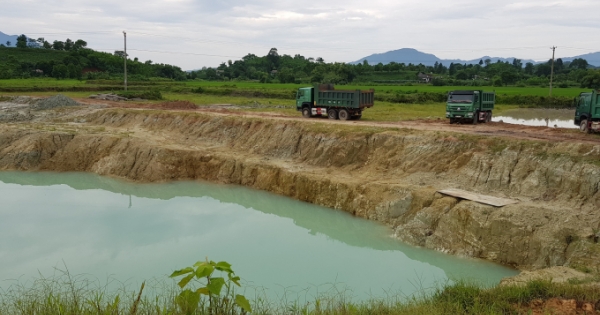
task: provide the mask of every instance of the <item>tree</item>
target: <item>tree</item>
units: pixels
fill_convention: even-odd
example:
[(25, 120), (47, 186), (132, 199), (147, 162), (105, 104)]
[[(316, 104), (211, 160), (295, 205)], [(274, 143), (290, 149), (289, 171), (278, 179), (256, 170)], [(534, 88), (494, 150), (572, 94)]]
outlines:
[(55, 50), (64, 50), (64, 42), (55, 40), (52, 45), (52, 48)]
[(524, 72), (529, 75), (533, 75), (534, 69), (534, 64), (530, 62), (527, 62), (525, 66)]
[(571, 68), (585, 70), (589, 66), (588, 61), (582, 58), (576, 58), (569, 64), (569, 68)]
[(78, 50), (82, 48), (86, 48), (87, 46), (87, 42), (80, 39), (79, 39), (73, 44), (73, 48), (74, 50)]
[(12, 43), (10, 42), (12, 41), (7, 41), (6, 44), (7, 47), (10, 47)]
[(583, 78), (581, 83), (581, 87), (583, 88), (596, 89), (600, 89), (600, 71), (593, 71), (593, 72)]
[(484, 64), (483, 60), (481, 58), (478, 64), (480, 65), (480, 66)]
[(520, 59), (514, 58), (512, 64), (512, 66), (518, 70), (519, 71), (521, 71), (523, 66), (522, 63), (522, 61)]
[(19, 48), (27, 48), (27, 37), (23, 34), (17, 38), (17, 42), (16, 47)]
[(53, 68), (52, 73), (52, 77), (56, 78), (57, 79), (66, 78), (69, 76), (69, 72), (67, 66), (63, 64), (59, 64), (61, 65), (55, 65)]
[(43, 44), (43, 48), (46, 49), (52, 49), (53, 46), (48, 41), (44, 41)]
[(69, 51), (73, 49), (73, 43), (74, 45), (73, 41), (67, 38), (67, 40), (65, 42), (64, 46), (64, 50)]

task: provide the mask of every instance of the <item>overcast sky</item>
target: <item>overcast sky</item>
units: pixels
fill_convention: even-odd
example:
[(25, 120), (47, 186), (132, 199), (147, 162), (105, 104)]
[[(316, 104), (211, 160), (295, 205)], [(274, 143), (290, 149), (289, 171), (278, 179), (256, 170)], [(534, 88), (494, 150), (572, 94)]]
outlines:
[(494, 57), (515, 57), (523, 59), (546, 60), (551, 57), (551, 46), (557, 46), (556, 57), (567, 57), (600, 51), (598, 14), (600, 10), (600, 0), (553, 1), (549, 0), (510, 1), (506, 0), (381, 0), (359, 1), (355, 0), (299, 1), (277, 0), (161, 0), (18, 0), (0, 0), (0, 31), (10, 35), (25, 34), (32, 38), (44, 37), (49, 41), (71, 39), (85, 39), (90, 48), (112, 52), (123, 49), (123, 29), (127, 32), (128, 53), (133, 58), (177, 65), (186, 70), (217, 65), (230, 59), (235, 60), (249, 53), (265, 56), (271, 47), (277, 47), (280, 54), (299, 54), (309, 57), (322, 57), (327, 62), (351, 62), (371, 54), (403, 48), (414, 48), (437, 56), (443, 59), (473, 59), (488, 55)]

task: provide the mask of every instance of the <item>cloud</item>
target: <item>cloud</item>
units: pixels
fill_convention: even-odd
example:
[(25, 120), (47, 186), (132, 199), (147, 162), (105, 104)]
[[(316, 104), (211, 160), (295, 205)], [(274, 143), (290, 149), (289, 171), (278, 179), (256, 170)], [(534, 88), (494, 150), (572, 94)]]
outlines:
[[(90, 47), (109, 51), (122, 48), (122, 30), (128, 31), (128, 47), (142, 60), (175, 64), (187, 69), (217, 65), (221, 62), (251, 53), (264, 56), (271, 47), (277, 47), (281, 53), (323, 58), (327, 61), (353, 61), (370, 54), (408, 47), (435, 54), (442, 58), (478, 58), (483, 55), (514, 56), (525, 59), (548, 59), (548, 46), (558, 46), (557, 53), (561, 57), (600, 50), (592, 40), (600, 28), (592, 12), (600, 11), (600, 2), (587, 0), (561, 1), (456, 0), (443, 2), (431, 0), (374, 0), (367, 2), (354, 0), (308, 1), (301, 3), (289, 1), (257, 0), (242, 1), (238, 0), (211, 1), (180, 0), (80, 1), (72, 0), (56, 1), (26, 0), (0, 4), (1, 32), (12, 34), (26, 34), (35, 38), (43, 36), (50, 40), (78, 37), (87, 40)], [(561, 50), (560, 46), (591, 49), (587, 51)], [(141, 52), (132, 49), (164, 52)]]

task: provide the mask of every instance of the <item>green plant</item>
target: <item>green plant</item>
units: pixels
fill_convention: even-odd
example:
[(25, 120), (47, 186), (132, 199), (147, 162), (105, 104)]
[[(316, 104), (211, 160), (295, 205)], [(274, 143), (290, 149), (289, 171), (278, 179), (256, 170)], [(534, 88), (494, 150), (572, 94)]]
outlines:
[[(240, 278), (236, 276), (229, 263), (223, 261), (216, 263), (207, 259), (203, 262), (199, 261), (191, 267), (187, 267), (173, 272), (169, 277), (174, 278), (184, 276), (177, 285), (182, 289), (176, 299), (177, 304), (184, 313), (189, 314), (195, 313), (200, 305), (203, 309), (206, 304), (202, 297), (204, 296), (208, 298), (208, 314), (238, 314), (239, 307), (239, 314), (245, 314), (252, 311), (250, 303), (243, 295), (235, 294), (232, 284), (240, 286)], [(188, 284), (194, 279), (203, 286), (195, 290), (185, 289)], [(227, 278), (213, 276), (215, 270), (227, 274)], [(223, 294), (223, 288), (225, 288), (225, 292)]]

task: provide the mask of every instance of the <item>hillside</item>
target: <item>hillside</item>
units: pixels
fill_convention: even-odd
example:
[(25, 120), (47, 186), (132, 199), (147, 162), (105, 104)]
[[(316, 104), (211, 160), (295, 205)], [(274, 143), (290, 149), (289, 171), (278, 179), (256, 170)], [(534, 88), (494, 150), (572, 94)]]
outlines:
[(6, 62), (10, 58), (15, 58), (13, 59), (20, 63), (27, 62), (34, 64), (40, 62), (61, 61), (70, 54), (66, 51), (51, 50), (49, 49), (20, 49), (14, 48), (0, 47), (0, 62)]

